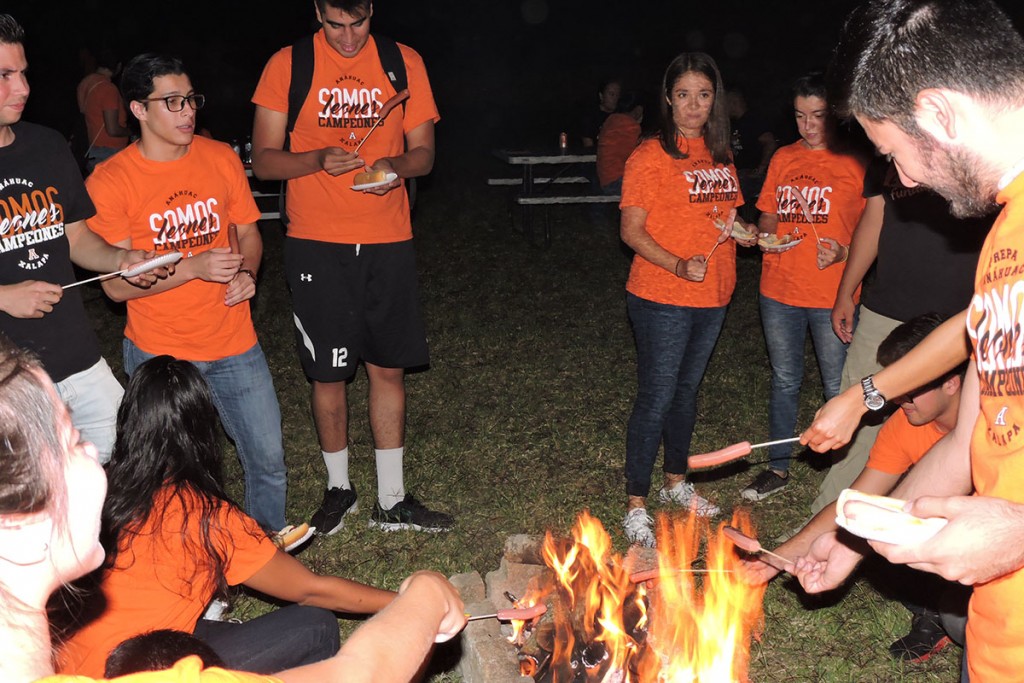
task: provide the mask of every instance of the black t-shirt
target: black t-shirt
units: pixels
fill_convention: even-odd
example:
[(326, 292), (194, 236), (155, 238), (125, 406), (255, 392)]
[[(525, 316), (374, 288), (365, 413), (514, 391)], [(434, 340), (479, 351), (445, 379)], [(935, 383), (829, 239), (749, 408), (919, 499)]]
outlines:
[[(56, 131), (33, 124), (21, 122), (13, 125), (14, 143), (0, 149), (0, 285), (16, 284), (30, 279), (63, 285), (76, 281), (64, 225), (91, 217), (96, 211), (86, 192), (80, 173), (66, 142)], [(0, 330), (17, 344), (36, 353), (55, 383), (92, 366), (100, 357), (98, 341), (84, 309), (79, 288), (67, 289), (52, 312), (40, 318), (18, 319), (0, 311)]]
[(598, 106), (593, 106), (583, 114), (581, 121), (580, 138), (590, 138), (596, 144), (597, 139), (601, 128), (606, 120), (610, 116), (610, 112), (605, 112)]
[(939, 195), (923, 187), (903, 188), (892, 164), (879, 157), (870, 167), (865, 179), (864, 197), (883, 195), (885, 202), (883, 222), (878, 245), (878, 254), (873, 276), (866, 281), (862, 294), (862, 303), (876, 313), (904, 322), (916, 316), (931, 312), (950, 316), (965, 309), (973, 293), (974, 279), (980, 249), (996, 214), (983, 218), (959, 219), (950, 215), (948, 203)]

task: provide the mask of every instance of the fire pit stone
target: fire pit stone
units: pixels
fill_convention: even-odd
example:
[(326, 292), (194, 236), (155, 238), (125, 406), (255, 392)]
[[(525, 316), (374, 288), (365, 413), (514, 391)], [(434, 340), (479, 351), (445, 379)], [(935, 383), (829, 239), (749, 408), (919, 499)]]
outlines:
[[(508, 634), (497, 619), (486, 619), (469, 623), (461, 635), (461, 655), (456, 669), (467, 683), (534, 683), (532, 678), (520, 676), (518, 660), (514, 649), (507, 639)], [(496, 612), (499, 608), (496, 601), (484, 598), (484, 583), (477, 571), (451, 577), (452, 584), (458, 589), (469, 614), (487, 614)], [(508, 607), (508, 601), (501, 596), (501, 608)]]

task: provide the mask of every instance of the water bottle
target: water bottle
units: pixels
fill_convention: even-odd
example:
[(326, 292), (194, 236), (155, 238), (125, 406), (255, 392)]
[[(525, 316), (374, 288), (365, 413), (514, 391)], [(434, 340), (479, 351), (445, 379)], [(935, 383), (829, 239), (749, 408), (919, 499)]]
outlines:
[(242, 152), (242, 156), (241, 156), (243, 164), (251, 164), (252, 156), (252, 145), (250, 136), (246, 136), (246, 140)]

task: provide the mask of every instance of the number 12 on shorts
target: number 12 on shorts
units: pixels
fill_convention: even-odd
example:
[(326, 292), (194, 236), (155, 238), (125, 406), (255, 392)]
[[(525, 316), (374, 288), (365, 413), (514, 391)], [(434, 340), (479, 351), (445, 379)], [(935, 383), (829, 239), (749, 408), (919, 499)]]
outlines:
[(344, 347), (332, 349), (332, 363), (333, 367), (347, 367), (348, 348)]

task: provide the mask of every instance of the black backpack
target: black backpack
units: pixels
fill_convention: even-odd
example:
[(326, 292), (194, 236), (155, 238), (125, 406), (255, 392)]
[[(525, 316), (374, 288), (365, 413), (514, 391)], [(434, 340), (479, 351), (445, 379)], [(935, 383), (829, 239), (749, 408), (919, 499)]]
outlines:
[[(290, 147), (290, 136), (296, 124), (298, 114), (311, 88), (314, 68), (314, 56), (313, 35), (308, 35), (295, 42), (292, 46), (291, 74), (288, 97), (288, 116), (283, 150), (287, 151)], [(380, 63), (397, 93), (409, 86), (405, 63), (397, 43), (390, 38), (377, 34), (372, 34), (376, 45)], [(286, 181), (282, 181), (279, 197), (280, 220), (284, 226), (288, 224), (286, 208)], [(415, 178), (406, 179), (410, 211), (415, 203), (416, 187)], [(401, 105), (405, 114), (406, 103)]]

